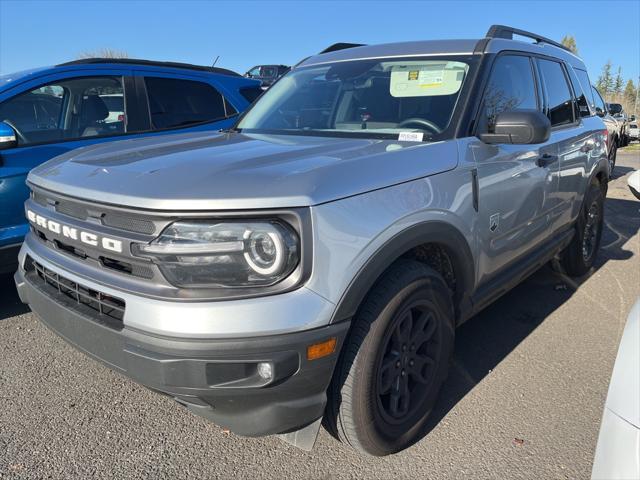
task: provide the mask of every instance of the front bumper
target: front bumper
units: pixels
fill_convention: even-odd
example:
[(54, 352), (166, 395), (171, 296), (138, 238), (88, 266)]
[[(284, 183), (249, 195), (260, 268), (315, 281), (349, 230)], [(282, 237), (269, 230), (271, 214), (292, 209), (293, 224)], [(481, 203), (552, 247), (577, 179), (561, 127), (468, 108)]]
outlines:
[[(101, 320), (101, 314), (86, 308), (48, 284), (34, 270), (28, 271), (21, 267), (14, 276), (19, 295), (48, 327), (74, 346), (113, 369), (154, 390), (171, 396), (191, 410), (240, 435), (259, 436), (291, 432), (306, 426), (322, 416), (326, 402), (326, 393), (349, 323), (343, 322), (309, 330), (285, 334), (229, 339), (180, 338), (160, 335), (128, 326), (125, 320), (121, 329)], [(338, 339), (334, 353), (326, 357), (310, 361), (306, 357), (307, 346), (333, 338)], [(259, 361), (272, 364), (273, 378), (267, 382), (256, 373)], [(187, 322), (190, 314), (190, 304), (183, 304), (182, 319)]]

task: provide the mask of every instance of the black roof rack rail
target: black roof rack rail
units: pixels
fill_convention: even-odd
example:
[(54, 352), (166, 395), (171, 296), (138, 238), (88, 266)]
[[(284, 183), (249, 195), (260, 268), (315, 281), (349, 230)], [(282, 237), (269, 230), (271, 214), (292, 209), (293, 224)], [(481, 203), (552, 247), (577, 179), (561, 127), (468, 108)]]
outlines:
[(530, 32), (503, 25), (492, 25), (489, 29), (486, 35), (487, 38), (494, 38), (513, 39), (514, 34), (530, 38), (536, 41), (536, 43), (545, 43), (573, 53), (569, 48), (560, 43), (540, 35)]
[(345, 43), (341, 42), (342, 43), (336, 43), (324, 49), (323, 51), (319, 52), (319, 54), (322, 54), (337, 51), (356, 47), (365, 46), (364, 44)]
[(120, 58), (85, 58), (58, 64), (55, 66), (64, 66), (88, 64), (124, 64), (148, 66), (158, 66), (163, 67), (185, 69), (203, 71), (232, 76), (240, 76), (237, 72), (230, 70), (218, 67), (203, 66), (177, 62), (146, 60), (142, 59)]

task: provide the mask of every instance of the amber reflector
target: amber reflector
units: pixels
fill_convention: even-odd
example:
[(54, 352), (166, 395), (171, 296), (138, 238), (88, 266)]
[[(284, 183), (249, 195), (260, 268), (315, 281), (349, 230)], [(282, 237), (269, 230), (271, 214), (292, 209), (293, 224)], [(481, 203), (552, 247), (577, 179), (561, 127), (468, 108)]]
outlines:
[(307, 360), (313, 360), (318, 359), (330, 355), (335, 351), (337, 340), (335, 337), (333, 337), (321, 343), (314, 344), (307, 347)]

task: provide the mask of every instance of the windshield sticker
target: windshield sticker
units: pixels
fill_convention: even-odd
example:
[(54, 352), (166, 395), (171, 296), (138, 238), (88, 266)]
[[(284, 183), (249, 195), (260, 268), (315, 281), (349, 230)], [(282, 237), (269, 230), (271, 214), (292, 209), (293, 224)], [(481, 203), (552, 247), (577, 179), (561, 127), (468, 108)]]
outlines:
[(459, 91), (466, 71), (466, 65), (458, 62), (432, 62), (420, 64), (411, 63), (404, 65), (395, 65), (391, 66), (390, 94), (395, 97), (412, 97), (433, 96), (450, 95)]
[(442, 85), (443, 81), (444, 73), (444, 69), (435, 66), (435, 68), (432, 67), (423, 69), (420, 70), (418, 80), (421, 88), (425, 88), (434, 87)]
[(421, 132), (400, 132), (399, 135), (398, 140), (401, 141), (422, 142), (424, 134)]

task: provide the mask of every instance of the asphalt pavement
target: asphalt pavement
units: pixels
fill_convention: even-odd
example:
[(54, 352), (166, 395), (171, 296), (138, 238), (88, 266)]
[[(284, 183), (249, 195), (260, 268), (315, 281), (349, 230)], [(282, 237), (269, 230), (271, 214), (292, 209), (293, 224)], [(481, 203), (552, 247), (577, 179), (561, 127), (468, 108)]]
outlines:
[(606, 226), (595, 271), (581, 279), (569, 279), (545, 267), (457, 330), (455, 363), (424, 439), (405, 451), (383, 459), (360, 456), (322, 431), (314, 450), (307, 454), (275, 438), (247, 439), (230, 434), (201, 418), (190, 414), (171, 400), (151, 392), (76, 351), (41, 325), (18, 300), (10, 277), (0, 277), (0, 478), (193, 479), (224, 478), (259, 479), (263, 478), (488, 479), (585, 479), (589, 476), (609, 379), (627, 313), (640, 292), (640, 204), (628, 191), (625, 180), (633, 168), (640, 169), (640, 152), (620, 153), (606, 203)]

